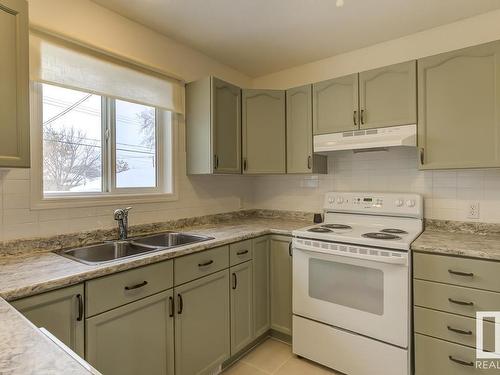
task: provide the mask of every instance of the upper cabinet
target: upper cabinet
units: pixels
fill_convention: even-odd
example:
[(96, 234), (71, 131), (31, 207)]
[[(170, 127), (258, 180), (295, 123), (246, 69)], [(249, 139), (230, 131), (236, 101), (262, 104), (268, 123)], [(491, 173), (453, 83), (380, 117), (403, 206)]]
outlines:
[(357, 129), (358, 127), (358, 74), (351, 75), (313, 84), (313, 131), (314, 135), (325, 134)]
[(421, 150), (421, 169), (500, 167), (500, 41), (420, 59), (418, 63), (418, 85), (419, 99), (418, 143)]
[(241, 173), (241, 89), (235, 86), (214, 77), (207, 78), (187, 84), (186, 89), (186, 120), (187, 174), (205, 174), (218, 173), (222, 174)]
[(0, 107), (0, 167), (30, 167), (29, 131), (29, 84), (28, 51), (28, 3), (24, 0), (0, 0), (0, 103), (3, 103)]
[(384, 67), (359, 73), (359, 121), (361, 129), (382, 127), (412, 124), (416, 124), (417, 99), (416, 98), (416, 60)]
[(312, 113), (312, 85), (306, 85), (304, 86), (286, 90), (286, 120), (287, 158), (287, 173), (326, 173), (327, 165), (325, 156), (313, 154), (312, 124), (313, 120)]
[(242, 123), (243, 135), (242, 139), (243, 149), (243, 173), (248, 174), (285, 173), (286, 169), (285, 128), (285, 92), (280, 90), (243, 90), (242, 101)]

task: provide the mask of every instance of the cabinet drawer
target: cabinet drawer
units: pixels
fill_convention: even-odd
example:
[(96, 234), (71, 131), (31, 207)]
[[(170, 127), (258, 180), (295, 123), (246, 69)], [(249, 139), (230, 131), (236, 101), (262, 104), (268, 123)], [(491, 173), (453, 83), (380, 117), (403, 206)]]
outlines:
[(500, 279), (498, 276), (500, 273), (500, 262), (462, 258), (438, 255), (415, 253), (413, 261), (414, 263), (414, 276), (415, 278), (469, 287), (500, 292)]
[(418, 306), (430, 308), (447, 312), (468, 316), (475, 318), (477, 311), (496, 311), (500, 310), (500, 293), (471, 289), (462, 287), (431, 282), (420, 280), (414, 280), (414, 304)]
[(252, 259), (253, 255), (252, 248), (252, 240), (247, 240), (239, 242), (230, 245), (230, 265), (232, 266), (246, 261)]
[[(417, 334), (415, 336), (415, 375), (460, 375), (485, 374), (482, 370), (475, 368), (475, 364), (476, 356), (475, 349)], [(455, 362), (460, 360), (462, 363)]]
[(169, 260), (103, 277), (86, 282), (86, 316), (88, 317), (145, 297), (173, 287), (173, 261)]
[(176, 286), (221, 270), (229, 267), (229, 245), (220, 247), (197, 253), (178, 258), (175, 259), (175, 275), (174, 282)]
[[(476, 347), (476, 319), (428, 309), (426, 308), (414, 307), (414, 326), (415, 332), (442, 339), (471, 347)], [(491, 322), (483, 322), (483, 341), (484, 349), (490, 351), (494, 351), (494, 340), (495, 324)]]

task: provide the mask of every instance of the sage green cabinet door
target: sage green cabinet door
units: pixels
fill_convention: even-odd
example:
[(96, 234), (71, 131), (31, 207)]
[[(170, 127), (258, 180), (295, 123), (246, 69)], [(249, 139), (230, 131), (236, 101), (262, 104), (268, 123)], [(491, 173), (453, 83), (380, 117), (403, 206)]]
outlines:
[(409, 61), (372, 70), (361, 72), (359, 76), (360, 118), (360, 128), (364, 129), (399, 125), (416, 124), (417, 93), (416, 72), (416, 61)]
[(0, 114), (0, 167), (30, 167), (29, 140), (29, 97), (28, 46), (28, 3), (24, 0), (0, 0)]
[(242, 118), (243, 138), (243, 171), (247, 174), (281, 173), (285, 173), (286, 169), (285, 144), (285, 92), (280, 90), (243, 90)]
[(197, 375), (212, 374), (219, 365), (230, 356), (230, 312), (229, 289), (229, 270), (224, 270), (175, 288), (176, 309), (175, 326), (175, 375)]
[(231, 355), (234, 355), (251, 343), (254, 337), (253, 320), (253, 272), (252, 261), (248, 261), (230, 268), (231, 278), (231, 300), (230, 304), (231, 310)]
[(241, 89), (235, 86), (216, 78), (212, 78), (212, 111), (214, 162), (214, 173), (241, 173)]
[(291, 89), (286, 91), (286, 101), (287, 117), (286, 121), (287, 151), (287, 173), (311, 173), (313, 165), (312, 132), (312, 85), (308, 85)]
[(254, 318), (254, 337), (258, 337), (267, 332), (270, 328), (270, 251), (270, 239), (268, 235), (263, 237), (259, 237), (252, 240), (253, 254), (253, 296)]
[(83, 306), (84, 286), (81, 284), (61, 289), (48, 292), (14, 301), (11, 304), (36, 326), (45, 328), (81, 357), (84, 358), (84, 327)]
[(339, 132), (349, 130), (358, 129), (358, 73), (313, 84), (313, 135)]
[(271, 328), (284, 334), (291, 335), (292, 331), (292, 258), (289, 251), (289, 246), (291, 242), (291, 238), (286, 236), (271, 236), (270, 245), (270, 250), (271, 268), (270, 272), (271, 282)]
[(172, 375), (174, 370), (174, 347), (173, 314), (173, 295), (172, 290), (168, 290), (92, 317), (86, 320), (86, 360), (102, 373), (108, 375), (135, 375), (139, 374), (158, 375)]
[(420, 59), (418, 63), (418, 100), (419, 104), (418, 121), (418, 145), (423, 149), (421, 169), (430, 169), (496, 167), (500, 165), (500, 42), (495, 42)]

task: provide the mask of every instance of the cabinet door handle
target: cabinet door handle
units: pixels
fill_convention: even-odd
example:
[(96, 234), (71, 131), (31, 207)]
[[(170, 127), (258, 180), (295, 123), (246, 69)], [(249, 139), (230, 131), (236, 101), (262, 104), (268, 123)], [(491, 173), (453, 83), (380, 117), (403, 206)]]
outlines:
[(234, 291), (237, 287), (237, 277), (236, 273), (232, 273), (233, 283), (232, 288)]
[(83, 317), (84, 309), (83, 297), (81, 294), (77, 294), (76, 296), (78, 303), (78, 315), (76, 319), (78, 321), (82, 321)]
[(463, 301), (457, 300), (450, 298), (448, 298), (449, 302), (460, 305), (469, 306), (473, 306), (474, 304), (473, 302), (467, 301)]
[(289, 252), (289, 256), (291, 257), (293, 256), (292, 249), (292, 242), (290, 242), (288, 248)]
[(454, 358), (454, 357), (450, 355), (448, 356), (449, 360), (464, 366), (474, 366), (474, 363), (471, 361), (466, 361)]
[(213, 260), (209, 260), (209, 261), (203, 263), (199, 263), (198, 266), (199, 267), (203, 267), (213, 264), (214, 262)]
[(360, 123), (363, 124), (364, 124), (364, 115), (365, 111), (363, 108), (360, 112)]
[(179, 294), (177, 295), (178, 299), (178, 308), (177, 312), (179, 315), (182, 314), (183, 310), (183, 299), (181, 295), (182, 294)]
[(353, 113), (353, 122), (356, 127), (357, 125), (357, 110), (354, 110)]
[(452, 326), (447, 326), (447, 328), (448, 330), (459, 334), (468, 335), (472, 335), (473, 332), (469, 330), (468, 331), (455, 328), (451, 327)]
[(245, 157), (243, 160), (243, 170), (246, 171), (247, 169), (247, 160)]
[(247, 250), (243, 250), (238, 252), (237, 253), (238, 256), (247, 254), (249, 251)]
[(307, 168), (310, 169), (311, 169), (312, 165), (311, 167), (311, 160), (312, 162), (311, 158), (312, 159), (310, 155), (309, 154), (307, 161)]
[(169, 298), (169, 317), (173, 317), (174, 315), (174, 305), (173, 298), (171, 295)]
[(214, 169), (218, 169), (219, 163), (218, 156), (216, 155), (214, 155)]
[(132, 286), (125, 286), (125, 288), (124, 289), (128, 291), (128, 290), (132, 290), (140, 288), (145, 286), (149, 283), (146, 281), (144, 281), (140, 283)]
[(456, 271), (449, 269), (448, 268), (448, 272), (451, 274), (456, 275), (469, 277), (473, 277), (474, 275), (474, 273), (472, 273)]
[(421, 148), (420, 151), (420, 164), (423, 165), (424, 165), (425, 158), (424, 149)]

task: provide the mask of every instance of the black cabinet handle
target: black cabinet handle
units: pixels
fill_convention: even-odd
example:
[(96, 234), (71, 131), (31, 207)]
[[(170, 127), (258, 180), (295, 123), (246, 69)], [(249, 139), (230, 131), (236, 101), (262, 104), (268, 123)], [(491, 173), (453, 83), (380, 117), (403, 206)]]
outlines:
[(233, 280), (233, 284), (232, 288), (233, 290), (237, 288), (237, 277), (236, 273), (232, 273)]
[(84, 310), (83, 297), (81, 294), (77, 294), (76, 296), (78, 303), (78, 315), (76, 320), (78, 321), (82, 321), (83, 317)]
[(465, 361), (458, 359), (454, 358), (454, 357), (450, 355), (448, 356), (449, 360), (464, 366), (474, 366), (474, 363), (471, 361)]
[(312, 161), (312, 157), (309, 155), (307, 159), (307, 168), (310, 169), (312, 168), (311, 161)]
[(247, 254), (249, 252), (248, 250), (245, 250), (237, 252), (237, 254), (238, 256)]
[(244, 158), (243, 163), (243, 170), (246, 171), (247, 169), (247, 160), (248, 159)]
[(173, 317), (174, 315), (174, 305), (173, 298), (171, 295), (169, 298), (169, 317)]
[(469, 306), (473, 306), (474, 304), (473, 302), (465, 301), (461, 301), (450, 298), (448, 298), (449, 302), (460, 305)]
[(354, 110), (353, 115), (353, 122), (356, 127), (357, 125), (357, 110)]
[(178, 296), (178, 308), (177, 312), (178, 314), (182, 314), (183, 310), (183, 299), (181, 295), (181, 294), (176, 295)]
[(290, 242), (288, 248), (289, 252), (289, 256), (292, 256), (292, 242)]
[(209, 260), (209, 261), (203, 263), (199, 263), (198, 266), (199, 267), (203, 267), (213, 264), (214, 262), (213, 260)]
[(448, 330), (459, 334), (468, 335), (472, 335), (473, 332), (469, 330), (468, 331), (455, 328), (451, 327), (452, 326), (447, 326), (447, 328)]
[(132, 290), (140, 288), (145, 286), (149, 283), (146, 281), (142, 281), (144, 282), (128, 287), (130, 286), (125, 286), (124, 290)]
[(363, 108), (360, 112), (360, 123), (363, 124), (364, 124), (364, 114), (365, 110)]
[(214, 169), (218, 169), (219, 164), (219, 160), (217, 155), (214, 155)]
[(474, 275), (474, 273), (470, 273), (466, 272), (456, 271), (449, 269), (448, 268), (448, 272), (451, 274), (456, 275), (469, 277), (473, 277)]

